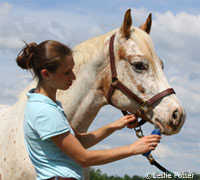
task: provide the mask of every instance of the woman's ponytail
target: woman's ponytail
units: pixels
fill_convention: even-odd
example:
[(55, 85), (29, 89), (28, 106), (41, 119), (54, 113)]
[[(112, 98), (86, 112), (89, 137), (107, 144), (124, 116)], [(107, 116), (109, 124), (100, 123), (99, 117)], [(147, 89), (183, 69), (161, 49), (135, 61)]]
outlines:
[(30, 69), (34, 68), (34, 55), (35, 49), (36, 49), (38, 45), (35, 43), (34, 42), (27, 44), (28, 43), (24, 43), (26, 44), (24, 48), (22, 49), (18, 55), (17, 59), (16, 60), (16, 61), (18, 65), (19, 66), (23, 69)]

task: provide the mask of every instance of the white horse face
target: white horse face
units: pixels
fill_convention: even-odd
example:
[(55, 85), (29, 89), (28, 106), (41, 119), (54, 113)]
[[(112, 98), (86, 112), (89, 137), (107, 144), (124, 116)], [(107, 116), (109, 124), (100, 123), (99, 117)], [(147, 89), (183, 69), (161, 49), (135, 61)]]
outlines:
[[(150, 38), (149, 34), (151, 26), (151, 15), (149, 16), (144, 24), (139, 27), (141, 28), (132, 27), (132, 21), (130, 13), (130, 10), (128, 10), (125, 15), (124, 21), (120, 30), (116, 34), (114, 49), (116, 65), (116, 68), (119, 80), (125, 84), (125, 85), (142, 99), (146, 101), (155, 95), (166, 89), (170, 88), (163, 71), (163, 63), (156, 54), (153, 47), (153, 44)], [(157, 127), (159, 127), (164, 134), (168, 135), (177, 133), (181, 128), (185, 120), (185, 113), (177, 98), (174, 94), (165, 97), (160, 100), (152, 106), (152, 111), (146, 114), (154, 125)], [(113, 105), (122, 110), (126, 110), (134, 114), (139, 106), (135, 101), (130, 99), (119, 90), (116, 90), (112, 97), (112, 101)], [(107, 76), (111, 76), (110, 74)]]

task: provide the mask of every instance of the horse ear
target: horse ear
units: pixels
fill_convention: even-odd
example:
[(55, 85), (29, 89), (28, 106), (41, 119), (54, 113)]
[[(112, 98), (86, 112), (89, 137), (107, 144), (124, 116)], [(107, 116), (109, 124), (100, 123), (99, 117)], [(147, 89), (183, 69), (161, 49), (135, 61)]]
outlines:
[(143, 30), (149, 34), (151, 29), (152, 19), (152, 14), (150, 13), (148, 17), (149, 18), (147, 18), (145, 23), (139, 26), (139, 28)]
[(126, 37), (128, 39), (130, 35), (130, 31), (132, 24), (131, 9), (128, 9), (125, 14), (123, 24), (122, 22), (121, 30), (120, 28), (122, 35), (122, 37)]

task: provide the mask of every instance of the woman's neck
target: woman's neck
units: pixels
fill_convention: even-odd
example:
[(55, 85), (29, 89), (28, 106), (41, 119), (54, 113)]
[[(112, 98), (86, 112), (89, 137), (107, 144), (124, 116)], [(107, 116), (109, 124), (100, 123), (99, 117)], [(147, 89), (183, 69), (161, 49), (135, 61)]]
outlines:
[(35, 90), (34, 93), (39, 93), (44, 95), (48, 97), (54, 101), (55, 103), (56, 101), (56, 93), (57, 89), (52, 88), (47, 85), (46, 83), (42, 82), (39, 81)]

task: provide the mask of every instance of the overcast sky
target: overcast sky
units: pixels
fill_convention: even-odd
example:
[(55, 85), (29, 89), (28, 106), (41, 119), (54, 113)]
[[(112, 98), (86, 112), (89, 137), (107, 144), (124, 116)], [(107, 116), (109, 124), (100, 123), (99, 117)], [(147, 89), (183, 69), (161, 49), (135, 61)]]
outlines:
[[(200, 173), (200, 137), (199, 133), (200, 125), (200, 114), (199, 110), (200, 104), (200, 0), (194, 0), (101, 0), (97, 1), (89, 0), (31, 0), (10, 0), (6, 1), (0, 0), (0, 87), (1, 91), (0, 96), (0, 104), (4, 104), (13, 105), (17, 100), (17, 95), (32, 79), (31, 74), (16, 67), (15, 58), (23, 46), (22, 40), (39, 43), (44, 40), (51, 39), (57, 40), (66, 44), (72, 47), (82, 41), (107, 32), (120, 27), (122, 22), (124, 13), (128, 8), (132, 9), (133, 26), (138, 26), (143, 23), (150, 12), (153, 14), (153, 21), (151, 34), (157, 54), (164, 61), (165, 67), (165, 73), (170, 84), (175, 90), (180, 101), (186, 110), (187, 118), (185, 123), (180, 133), (173, 136), (163, 136), (162, 140), (157, 150), (153, 153), (157, 160), (159, 162), (172, 171), (182, 173), (186, 171)], [(144, 176), (146, 172), (160, 172), (149, 164), (143, 156), (137, 156), (106, 165), (98, 166), (103, 172), (114, 175), (122, 175), (127, 174), (131, 176), (136, 174)], [(105, 149), (129, 144), (137, 139), (133, 130), (125, 129), (117, 132), (94, 148), (95, 149)], [(96, 118), (89, 130), (95, 129), (122, 116), (119, 111), (110, 106), (106, 106), (100, 112)], [(144, 127), (145, 134), (149, 134), (154, 127), (149, 124)]]

